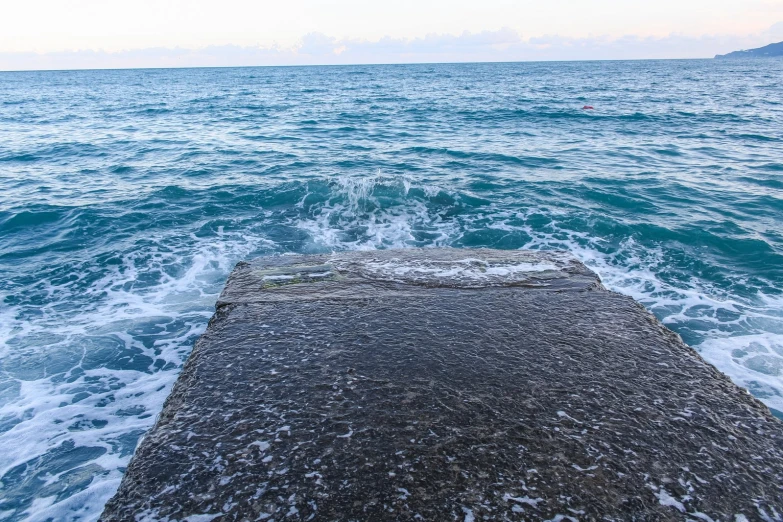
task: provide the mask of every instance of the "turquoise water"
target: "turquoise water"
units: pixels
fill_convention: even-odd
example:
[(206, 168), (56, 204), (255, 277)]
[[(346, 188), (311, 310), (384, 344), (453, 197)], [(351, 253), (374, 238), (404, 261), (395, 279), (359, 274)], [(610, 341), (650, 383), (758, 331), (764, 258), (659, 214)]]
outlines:
[(783, 61), (668, 61), (0, 73), (0, 449), (0, 520), (95, 520), (115, 488), (140, 436), (150, 427), (195, 339), (205, 328), (227, 274), (238, 260), (262, 255), (415, 246), (569, 249), (598, 272), (608, 287), (637, 298), (711, 362), (779, 413), (783, 410)]

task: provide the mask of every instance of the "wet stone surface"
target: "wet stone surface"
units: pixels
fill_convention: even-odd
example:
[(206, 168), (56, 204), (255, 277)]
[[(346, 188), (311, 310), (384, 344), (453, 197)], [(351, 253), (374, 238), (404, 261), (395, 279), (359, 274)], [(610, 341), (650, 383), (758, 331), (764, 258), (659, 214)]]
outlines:
[(116, 496), (107, 505), (101, 520), (460, 520), (781, 520), (783, 509), (783, 425), (760, 403), (708, 364), (632, 299), (605, 290), (592, 272), (566, 254), (446, 249), (360, 252), (318, 256), (283, 256), (239, 264), (227, 284), (207, 332), (199, 339), (159, 419), (136, 452)]

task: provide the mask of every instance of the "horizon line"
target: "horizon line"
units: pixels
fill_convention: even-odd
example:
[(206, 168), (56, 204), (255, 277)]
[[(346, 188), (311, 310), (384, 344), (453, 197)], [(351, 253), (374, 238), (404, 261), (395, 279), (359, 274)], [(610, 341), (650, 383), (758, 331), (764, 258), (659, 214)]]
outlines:
[(134, 67), (61, 68), (45, 69), (0, 69), (0, 74), (5, 73), (67, 72), (131, 71), (143, 71), (148, 70), (155, 71), (178, 70), (215, 69), (284, 68), (339, 67), (371, 67), (394, 66), (431, 65), (468, 65), (517, 64), (557, 63), (623, 62), (632, 62), (643, 61), (647, 62), (662, 61), (717, 61), (715, 56), (711, 58), (699, 57), (691, 58), (653, 58), (593, 59), (561, 59), (539, 60), (524, 60), (508, 61), (508, 60), (422, 62), (386, 62), (331, 64), (269, 64), (247, 65), (206, 65), (202, 66)]

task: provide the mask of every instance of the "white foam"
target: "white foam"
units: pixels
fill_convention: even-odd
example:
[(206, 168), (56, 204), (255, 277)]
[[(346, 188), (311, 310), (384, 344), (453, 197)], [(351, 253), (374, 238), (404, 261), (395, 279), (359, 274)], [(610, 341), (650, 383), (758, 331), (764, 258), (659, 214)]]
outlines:
[(393, 259), (381, 262), (366, 262), (362, 264), (362, 270), (379, 279), (389, 278), (393, 279), (398, 278), (408, 280), (456, 280), (481, 282), (490, 280), (507, 281), (527, 280), (530, 274), (560, 270), (556, 264), (544, 262), (534, 263), (521, 262), (517, 263), (494, 263), (474, 258), (466, 258), (461, 260), (444, 262), (430, 261), (413, 261), (405, 259)]
[(532, 498), (528, 496), (520, 497), (511, 495), (513, 494), (506, 493), (503, 497), (503, 501), (512, 501), (521, 504), (525, 504), (529, 505), (533, 507), (537, 507), (538, 503), (545, 501), (541, 498)]
[(215, 519), (223, 515), (223, 513), (216, 513), (214, 514), (205, 514), (191, 515), (182, 520), (184, 522), (210, 522)]
[(270, 275), (268, 276), (264, 276), (263, 275), (262, 280), (267, 281), (276, 281), (291, 280), (295, 278), (295, 276), (291, 275)]
[[(459, 232), (459, 224), (445, 219), (439, 215), (430, 213), (425, 201), (412, 198), (404, 200), (402, 205), (385, 206), (375, 194), (378, 189), (396, 190), (403, 199), (412, 188), (412, 181), (404, 177), (385, 177), (379, 174), (365, 178), (337, 177), (330, 179), (331, 193), (327, 200), (313, 209), (309, 216), (296, 222), (296, 226), (309, 234), (314, 242), (314, 249), (350, 250), (371, 250), (379, 248), (402, 248), (414, 246), (446, 246)], [(443, 192), (439, 187), (429, 185), (417, 185), (416, 188), (422, 188), (429, 198)], [(427, 234), (427, 240), (418, 239), (417, 234)]]
[[(118, 485), (131, 454), (133, 441), (151, 427), (194, 340), (204, 331), (224, 279), (236, 261), (247, 257), (267, 244), (263, 237), (251, 241), (237, 234), (222, 234), (218, 240), (189, 238), (186, 251), (172, 251), (170, 237), (150, 238), (151, 245), (143, 251), (130, 251), (122, 257), (122, 263), (110, 269), (99, 266), (82, 265), (69, 282), (60, 284), (42, 283), (48, 303), (34, 321), (27, 320), (23, 306), (0, 307), (0, 355), (17, 391), (0, 406), (0, 420), (16, 419), (16, 424), (0, 434), (0, 447), (14, 449), (0, 452), (0, 476), (28, 462), (36, 466), (34, 459), (70, 446), (77, 452), (92, 447), (92, 454), (73, 465), (94, 467), (92, 478), (80, 491), (57, 503), (54, 496), (36, 498), (24, 511), (25, 520), (95, 520)], [(124, 352), (160, 365), (149, 368), (146, 362), (134, 369), (129, 360), (111, 362), (112, 353)], [(41, 467), (41, 487), (53, 487), (74, 468), (51, 474)], [(102, 270), (102, 275), (87, 287), (81, 281)], [(56, 372), (48, 368), (58, 363)], [(26, 473), (37, 473), (35, 466)], [(139, 281), (153, 281), (146, 286)]]
[(749, 389), (771, 407), (783, 412), (783, 335), (766, 332), (765, 333), (722, 337), (716, 336), (700, 344), (697, 348), (701, 355), (723, 372), (730, 376), (734, 382)]
[(654, 493), (659, 500), (660, 505), (672, 507), (683, 513), (686, 511), (684, 505), (666, 492), (662, 487), (658, 492)]

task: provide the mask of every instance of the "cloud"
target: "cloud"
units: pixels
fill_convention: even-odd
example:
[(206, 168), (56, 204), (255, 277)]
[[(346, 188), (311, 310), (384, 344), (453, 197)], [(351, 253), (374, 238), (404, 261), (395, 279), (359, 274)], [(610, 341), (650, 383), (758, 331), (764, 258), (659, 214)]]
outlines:
[(184, 67), (343, 64), (514, 61), (706, 58), (740, 49), (754, 48), (783, 39), (783, 21), (758, 34), (742, 36), (730, 35), (710, 35), (697, 37), (674, 34), (660, 38), (643, 38), (635, 36), (616, 38), (603, 37), (571, 38), (554, 35), (526, 39), (514, 30), (506, 28), (495, 31), (467, 32), (458, 35), (431, 34), (421, 38), (405, 39), (386, 37), (376, 41), (353, 39), (339, 39), (319, 33), (311, 33), (304, 36), (297, 45), (289, 48), (273, 47), (212, 46), (201, 49), (154, 48), (116, 52), (80, 51), (39, 54), (35, 53), (0, 53), (0, 70), (92, 69), (97, 68)]

